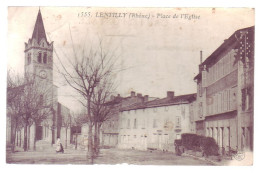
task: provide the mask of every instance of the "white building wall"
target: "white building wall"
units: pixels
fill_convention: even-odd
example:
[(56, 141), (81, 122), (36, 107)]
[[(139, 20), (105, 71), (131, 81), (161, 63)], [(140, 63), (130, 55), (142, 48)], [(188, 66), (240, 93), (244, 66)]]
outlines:
[[(180, 105), (175, 105), (158, 107), (125, 111), (121, 112), (119, 118), (119, 141), (118, 148), (129, 149), (134, 149), (145, 150), (150, 149), (169, 150), (173, 150), (174, 140), (178, 138), (183, 133), (190, 133), (190, 129), (189, 110), (189, 104), (182, 104)], [(136, 121), (136, 127), (134, 126)]]

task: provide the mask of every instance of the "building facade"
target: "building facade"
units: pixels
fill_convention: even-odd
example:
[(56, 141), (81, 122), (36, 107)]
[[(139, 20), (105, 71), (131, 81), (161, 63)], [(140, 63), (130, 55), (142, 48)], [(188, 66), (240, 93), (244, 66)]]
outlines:
[(235, 149), (242, 150), (253, 150), (253, 94), (254, 52), (254, 27), (248, 27), (250, 28), (241, 29), (236, 31), (199, 66), (199, 74), (194, 78), (197, 82), (197, 86), (198, 90), (197, 99), (198, 114), (196, 118), (196, 133), (212, 137), (213, 137), (221, 148), (225, 150)]
[(157, 99), (150, 101), (146, 101), (121, 108), (119, 118), (119, 133), (118, 148), (129, 149), (134, 149), (145, 150), (150, 149), (163, 150), (174, 151), (174, 139), (180, 139), (182, 133), (191, 133), (190, 120), (190, 103), (195, 100), (195, 94), (186, 95), (178, 96), (174, 96), (174, 92), (167, 92), (167, 97), (162, 99)]
[[(137, 93), (137, 94), (133, 91), (131, 91), (131, 95), (127, 97), (122, 97), (119, 95), (115, 96), (111, 96), (111, 97), (110, 101), (105, 104), (109, 105), (114, 110), (113, 115), (107, 120), (103, 123), (101, 130), (102, 134), (101, 135), (101, 145), (105, 147), (116, 147), (118, 144), (119, 127), (119, 123), (120, 109), (127, 106), (139, 103), (142, 103), (145, 99), (149, 100), (149, 99), (148, 95), (144, 96), (141, 95), (143, 94)], [(154, 98), (150, 98), (151, 101)]]

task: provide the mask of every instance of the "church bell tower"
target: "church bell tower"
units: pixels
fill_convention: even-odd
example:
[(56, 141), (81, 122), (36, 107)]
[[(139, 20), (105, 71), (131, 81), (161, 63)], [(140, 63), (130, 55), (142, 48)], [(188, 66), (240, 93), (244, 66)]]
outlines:
[(37, 17), (32, 36), (28, 41), (28, 43), (25, 43), (25, 51), (24, 49), (25, 57), (25, 64), (24, 68), (25, 73), (28, 73), (34, 75), (39, 79), (49, 81), (47, 82), (53, 83), (53, 42), (49, 43), (47, 40), (45, 31), (42, 17), (40, 9), (39, 9)]
[(42, 99), (46, 107), (51, 107), (53, 115), (48, 116), (43, 122), (36, 125), (36, 140), (42, 140), (42, 139), (51, 141), (51, 143), (54, 143), (55, 135), (55, 130), (49, 128), (54, 128), (56, 121), (55, 111), (57, 100), (57, 91), (56, 87), (53, 83), (53, 42), (48, 42), (46, 35), (42, 17), (40, 9), (39, 9), (36, 21), (34, 27), (33, 31), (32, 36), (25, 45), (25, 49), (24, 51), (25, 55), (24, 72), (25, 78), (33, 76), (33, 80), (34, 79), (38, 85), (39, 89), (39, 95)]

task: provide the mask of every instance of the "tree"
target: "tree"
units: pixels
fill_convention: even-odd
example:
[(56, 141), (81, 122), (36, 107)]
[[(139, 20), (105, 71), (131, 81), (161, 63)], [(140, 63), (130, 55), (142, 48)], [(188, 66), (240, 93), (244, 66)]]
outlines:
[(22, 110), (22, 106), (20, 101), (24, 89), (23, 80), (20, 76), (19, 74), (12, 73), (14, 72), (10, 70), (8, 70), (7, 75), (7, 117), (10, 124), (11, 136), (11, 149), (13, 153), (15, 150), (16, 136), (17, 130), (20, 130), (22, 124), (20, 114), (21, 116)]
[(52, 114), (53, 98), (52, 94), (53, 88), (49, 81), (41, 79), (37, 76), (33, 74), (27, 73), (25, 73), (25, 88), (22, 96), (23, 112), (24, 113), (22, 116), (24, 124), (24, 150), (26, 151), (28, 148), (29, 144), (27, 142), (28, 138), (27, 133), (27, 127), (30, 131), (30, 127), (34, 124), (34, 132), (35, 132), (34, 136), (33, 149), (36, 150), (36, 129), (39, 124), (44, 120), (48, 119), (48, 117)]
[[(19, 128), (24, 127), (24, 143), (23, 147), (25, 152), (29, 149), (30, 139), (30, 128), (34, 123), (35, 127), (35, 133), (36, 133), (36, 126), (41, 123), (45, 119), (47, 119), (50, 113), (52, 106), (52, 99), (51, 95), (52, 89), (52, 85), (49, 85), (48, 81), (44, 81), (37, 76), (33, 74), (26, 72), (23, 78), (19, 75), (12, 75), (9, 69), (7, 79), (8, 84), (7, 93), (8, 97), (7, 98), (7, 109), (11, 119), (11, 139), (12, 145), (15, 145), (15, 139), (16, 139), (15, 135), (19, 126)], [(36, 134), (34, 135), (34, 149), (36, 149)]]
[[(111, 117), (115, 111), (115, 108), (111, 107), (108, 103), (109, 100), (111, 95), (112, 95), (115, 90), (115, 86), (113, 81), (112, 78), (106, 78), (103, 83), (100, 83), (93, 95), (93, 98), (91, 107), (92, 113), (94, 120), (94, 151), (97, 156), (99, 152), (100, 138), (100, 129), (103, 123)], [(110, 77), (112, 76), (107, 76)]]
[(61, 61), (58, 55), (57, 56), (61, 66), (58, 70), (70, 87), (71, 87), (82, 97), (81, 103), (86, 109), (87, 113), (88, 123), (88, 158), (90, 158), (93, 163), (94, 154), (93, 139), (93, 131), (92, 129), (95, 124), (95, 117), (93, 117), (93, 113), (91, 109), (91, 105), (93, 102), (93, 97), (99, 85), (105, 83), (106, 80), (111, 79), (115, 68), (115, 57), (113, 53), (110, 53), (105, 50), (101, 39), (96, 47), (92, 46), (87, 50), (85, 49), (85, 45), (81, 45), (82, 49), (78, 48), (77, 52), (73, 43), (73, 58), (66, 57), (68, 65), (69, 66), (65, 66), (64, 61)]

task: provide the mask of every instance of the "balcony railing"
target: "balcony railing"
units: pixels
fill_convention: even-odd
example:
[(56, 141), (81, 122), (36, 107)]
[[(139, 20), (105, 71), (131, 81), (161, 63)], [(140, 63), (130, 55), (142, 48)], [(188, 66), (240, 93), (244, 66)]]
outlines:
[(254, 68), (252, 68), (242, 74), (241, 77), (241, 87), (244, 88), (251, 86), (254, 84)]

